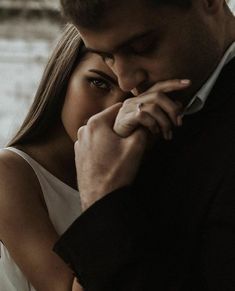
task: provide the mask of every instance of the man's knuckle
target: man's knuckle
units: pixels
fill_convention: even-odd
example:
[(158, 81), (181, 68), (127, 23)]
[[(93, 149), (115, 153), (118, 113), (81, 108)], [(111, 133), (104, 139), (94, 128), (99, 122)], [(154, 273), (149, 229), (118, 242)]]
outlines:
[(93, 117), (90, 117), (87, 123), (87, 125), (91, 128), (93, 128), (97, 126), (99, 119), (99, 118), (95, 116), (91, 116)]
[(96, 118), (95, 116), (91, 116), (88, 120), (87, 125), (89, 125), (94, 122), (95, 122)]
[(132, 101), (133, 98), (129, 98), (125, 100), (124, 99), (123, 106), (128, 106), (133, 103), (133, 99)]
[(81, 137), (84, 131), (85, 126), (82, 126), (78, 129), (77, 134), (77, 138)]

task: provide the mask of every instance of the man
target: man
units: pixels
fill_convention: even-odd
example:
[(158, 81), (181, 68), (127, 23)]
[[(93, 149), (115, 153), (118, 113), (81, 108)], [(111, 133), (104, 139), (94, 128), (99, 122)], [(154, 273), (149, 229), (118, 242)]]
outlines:
[[(87, 49), (100, 55), (115, 74), (122, 89), (133, 93), (134, 97), (95, 116), (78, 133), (78, 141), (75, 147), (79, 189), (84, 212), (61, 238), (54, 249), (74, 270), (81, 284), (88, 291), (125, 290), (144, 291), (153, 290), (214, 291), (235, 290), (235, 114), (235, 19), (224, 0), (132, 0), (126, 1), (62, 0), (65, 14), (78, 27)], [(140, 125), (135, 131), (125, 134), (121, 118), (129, 110), (135, 113)], [(143, 120), (148, 117), (155, 120), (157, 139), (152, 149), (146, 150), (149, 135), (146, 131)], [(183, 114), (177, 115), (173, 103), (183, 103)], [(177, 89), (176, 82), (188, 84), (182, 91)], [(174, 124), (172, 115), (177, 116)]]

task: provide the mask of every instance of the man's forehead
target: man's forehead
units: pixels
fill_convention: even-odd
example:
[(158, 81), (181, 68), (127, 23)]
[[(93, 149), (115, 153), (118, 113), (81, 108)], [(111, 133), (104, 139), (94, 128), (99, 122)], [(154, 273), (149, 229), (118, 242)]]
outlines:
[(97, 32), (85, 31), (81, 31), (81, 36), (88, 51), (95, 52), (107, 52), (111, 53), (114, 52), (135, 42), (141, 41), (147, 37), (150, 36), (155, 33), (155, 30), (146, 28), (142, 29), (137, 29), (134, 31), (129, 31), (129, 32), (122, 35), (116, 35), (112, 32)]
[(93, 48), (98, 48), (102, 51), (108, 49), (108, 50), (113, 49), (125, 42), (136, 35), (143, 33), (147, 31), (156, 27), (156, 22), (162, 22), (162, 13), (157, 10), (159, 9), (150, 9), (146, 5), (140, 4), (145, 1), (134, 1), (135, 5), (126, 1), (125, 5), (121, 5), (116, 9), (107, 13), (107, 17), (104, 17), (103, 22), (103, 26), (99, 27), (93, 27), (87, 28), (78, 26), (78, 30), (80, 31), (82, 38), (86, 46)]

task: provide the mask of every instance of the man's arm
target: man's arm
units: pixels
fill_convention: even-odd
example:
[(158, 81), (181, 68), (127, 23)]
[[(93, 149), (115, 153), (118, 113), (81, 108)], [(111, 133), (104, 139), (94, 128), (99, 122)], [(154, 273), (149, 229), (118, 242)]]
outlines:
[[(97, 290), (104, 290), (109, 284), (117, 286), (124, 274), (121, 270), (125, 269), (128, 275), (126, 280), (138, 271), (140, 280), (146, 283), (143, 278), (153, 270), (152, 261), (151, 244), (153, 231), (152, 224), (133, 193), (131, 186), (136, 175), (147, 144), (147, 138), (146, 131), (138, 125), (147, 126), (146, 119), (147, 115), (157, 120), (167, 139), (170, 121), (166, 122), (167, 116), (176, 126), (182, 125), (179, 121), (182, 108), (174, 103), (163, 93), (178, 89), (184, 89), (187, 85), (179, 80), (158, 83), (147, 95), (132, 98), (122, 106), (118, 104), (98, 114), (90, 119), (87, 125), (78, 131), (78, 141), (75, 146), (76, 160), (79, 190), (84, 212), (75, 222), (56, 245), (55, 249), (75, 271), (82, 285), (87, 288), (94, 284)], [(137, 112), (135, 107), (142, 101), (146, 102), (144, 106), (145, 111)], [(139, 282), (138, 286), (143, 285)]]
[[(113, 291), (118, 286), (116, 281), (121, 275), (121, 269), (132, 268), (136, 264), (138, 264), (137, 249), (137, 245), (141, 244), (141, 238), (147, 230), (145, 226), (146, 220), (141, 210), (135, 203), (131, 188), (126, 187), (109, 194), (97, 202), (82, 214), (73, 224), (61, 238), (55, 247), (55, 251), (67, 262), (71, 265), (77, 276), (79, 281), (84, 288), (88, 290), (109, 290), (111, 283)], [(122, 282), (123, 288), (127, 282)], [(140, 253), (138, 255), (142, 257)]]
[(150, 246), (149, 238), (157, 235), (156, 229), (151, 228), (151, 222), (141, 210), (137, 202), (133, 207), (129, 207), (135, 202), (131, 188), (126, 187), (109, 194), (90, 208), (78, 219), (74, 223), (62, 237), (55, 247), (56, 252), (66, 261), (70, 263), (81, 283), (88, 290), (112, 290), (125, 291), (135, 290), (148, 291), (152, 290), (161, 291), (164, 285), (165, 291), (210, 291), (235, 290), (235, 219), (234, 214), (235, 204), (232, 196), (226, 198), (226, 193), (222, 193), (214, 203), (203, 232), (201, 248), (196, 250), (195, 261), (189, 262), (193, 269), (185, 268), (185, 273), (174, 282), (167, 281), (168, 270), (158, 264), (157, 253), (161, 251), (155, 239)]
[(224, 179), (212, 204), (210, 207), (208, 217), (203, 230), (202, 243), (202, 249), (200, 259), (201, 264), (200, 265), (201, 276), (203, 279), (204, 283), (210, 291), (217, 291), (226, 290), (230, 291), (235, 290), (235, 179), (234, 174), (235, 172), (234, 163), (231, 158), (231, 167), (228, 165), (228, 170), (224, 172)]

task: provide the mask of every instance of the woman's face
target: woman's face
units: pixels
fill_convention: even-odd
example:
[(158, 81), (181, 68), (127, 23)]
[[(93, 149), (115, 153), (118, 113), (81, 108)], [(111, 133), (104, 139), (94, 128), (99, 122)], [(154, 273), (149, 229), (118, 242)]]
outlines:
[(70, 79), (62, 111), (62, 122), (66, 131), (70, 138), (74, 141), (77, 139), (77, 132), (79, 128), (84, 125), (91, 116), (118, 102), (123, 101), (130, 95), (119, 88), (116, 77), (98, 55), (91, 53), (87, 53), (83, 59), (79, 64), (73, 73)]

